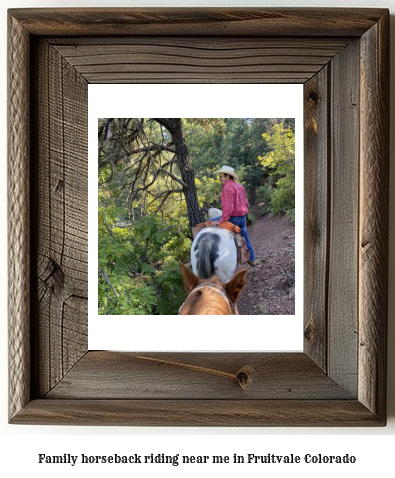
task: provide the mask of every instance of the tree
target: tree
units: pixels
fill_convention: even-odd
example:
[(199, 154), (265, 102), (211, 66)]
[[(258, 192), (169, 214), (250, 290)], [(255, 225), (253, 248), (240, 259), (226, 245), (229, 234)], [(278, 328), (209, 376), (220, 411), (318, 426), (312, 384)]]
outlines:
[(273, 124), (269, 132), (263, 134), (263, 138), (271, 150), (258, 158), (263, 166), (268, 169), (270, 177), (270, 181), (264, 188), (264, 193), (269, 203), (269, 208), (272, 214), (276, 214), (284, 210), (293, 220), (295, 216), (295, 133), (292, 125), (288, 128), (283, 122)]
[(240, 178), (245, 185), (250, 203), (254, 204), (256, 199), (255, 194), (256, 190), (260, 185), (263, 169), (258, 159), (259, 152), (262, 152), (262, 134), (268, 130), (270, 120), (266, 119), (238, 118), (228, 118), (226, 121), (226, 129), (222, 146), (221, 151), (222, 156), (228, 165), (235, 168), (239, 173)]
[(166, 202), (171, 196), (182, 194), (186, 200), (188, 220), (190, 228), (201, 221), (195, 183), (195, 178), (184, 137), (182, 122), (180, 118), (130, 118), (124, 119), (114, 118), (99, 120), (99, 174), (102, 170), (101, 183), (112, 183), (119, 191), (118, 195), (127, 204), (129, 218), (146, 213), (161, 213)]
[(191, 118), (189, 119), (183, 118), (183, 128), (188, 146), (189, 155), (197, 178), (202, 179), (212, 174), (213, 170), (218, 169), (220, 158), (221, 145), (224, 137), (226, 124), (224, 118)]
[(175, 314), (185, 297), (177, 261), (188, 261), (190, 242), (188, 235), (188, 226), (194, 225), (200, 221), (194, 177), (183, 135), (181, 119), (107, 118), (99, 121), (99, 146), (98, 150), (99, 178), (99, 194), (98, 198), (99, 232), (98, 308), (100, 314)]
[(194, 171), (191, 164), (188, 153), (188, 149), (186, 145), (183, 131), (181, 118), (162, 118), (156, 120), (159, 124), (167, 129), (172, 137), (172, 141), (175, 147), (176, 154), (175, 155), (182, 179), (182, 191), (185, 197), (187, 206), (188, 218), (190, 229), (201, 221), (197, 196), (195, 182), (195, 178)]

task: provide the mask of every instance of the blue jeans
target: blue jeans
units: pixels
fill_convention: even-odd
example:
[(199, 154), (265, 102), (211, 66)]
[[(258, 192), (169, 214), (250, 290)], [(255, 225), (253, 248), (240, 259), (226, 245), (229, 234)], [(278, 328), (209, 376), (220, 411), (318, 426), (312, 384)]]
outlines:
[[(248, 249), (250, 253), (250, 261), (254, 261), (255, 259), (255, 255), (247, 230), (247, 216), (230, 216), (229, 221), (230, 222), (239, 227), (240, 227), (241, 232), (240, 233), (242, 237), (246, 240), (246, 244)], [(218, 221), (221, 219), (221, 215), (211, 219), (213, 221)]]

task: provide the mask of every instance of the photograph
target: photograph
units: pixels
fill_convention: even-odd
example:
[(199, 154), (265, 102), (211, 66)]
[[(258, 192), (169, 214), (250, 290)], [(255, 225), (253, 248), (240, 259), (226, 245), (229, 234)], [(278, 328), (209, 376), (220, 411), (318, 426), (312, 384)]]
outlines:
[(295, 315), (295, 118), (100, 118), (98, 122), (98, 314), (106, 315)]

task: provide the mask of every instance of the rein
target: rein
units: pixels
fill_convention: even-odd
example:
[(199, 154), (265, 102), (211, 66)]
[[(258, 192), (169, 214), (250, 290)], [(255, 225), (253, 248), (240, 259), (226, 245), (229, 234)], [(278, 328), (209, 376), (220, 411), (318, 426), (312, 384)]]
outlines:
[[(195, 287), (191, 292), (189, 295), (190, 295), (199, 290), (204, 288), (208, 288), (213, 290), (226, 299), (231, 308), (232, 312), (232, 315), (239, 315), (239, 312), (236, 303), (233, 302), (226, 293), (223, 287), (218, 284), (214, 283), (207, 282), (203, 282)], [(183, 303), (181, 307), (184, 305)]]

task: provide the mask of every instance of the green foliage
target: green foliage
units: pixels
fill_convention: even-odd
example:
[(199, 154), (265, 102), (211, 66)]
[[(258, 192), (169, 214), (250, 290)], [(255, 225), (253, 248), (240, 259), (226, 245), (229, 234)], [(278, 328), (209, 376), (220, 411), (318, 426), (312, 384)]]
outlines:
[(267, 183), (260, 187), (256, 190), (256, 196), (257, 202), (263, 204), (262, 208), (260, 212), (263, 215), (270, 212), (268, 205), (270, 205), (272, 190), (273, 190), (273, 186), (271, 181), (270, 179)]
[[(191, 242), (185, 193), (189, 186), (183, 182), (174, 143), (169, 132), (154, 119), (147, 118), (99, 119), (98, 182), (99, 187), (98, 204), (99, 259), (98, 276), (98, 311), (104, 315), (160, 315), (175, 314), (186, 297), (178, 262), (189, 263)], [(272, 119), (226, 118), (206, 119), (182, 119), (182, 125), (190, 161), (194, 172), (199, 208), (221, 207), (221, 185), (214, 173), (224, 164), (234, 167), (247, 191), (250, 203), (254, 205), (256, 192), (265, 197), (273, 213), (284, 210), (291, 214), (294, 183), (290, 174), (290, 154), (286, 161), (282, 160), (293, 142), (287, 131), (293, 132), (292, 122), (283, 123), (289, 126), (278, 131), (274, 128)], [(268, 185), (258, 190), (264, 170), (271, 171)], [(256, 219), (249, 213), (248, 224)]]
[[(189, 153), (197, 178), (203, 182), (205, 178), (212, 178), (215, 171), (224, 165), (232, 166), (238, 173), (241, 182), (245, 187), (251, 204), (255, 203), (255, 190), (259, 185), (263, 170), (257, 156), (262, 152), (262, 134), (266, 132), (271, 124), (269, 119), (231, 118), (223, 119), (190, 119), (184, 120), (184, 130)], [(217, 198), (218, 202), (204, 202), (204, 207), (220, 207), (220, 189)], [(199, 200), (202, 190), (200, 188), (199, 193)]]
[(211, 177), (204, 177), (201, 179), (197, 179), (195, 180), (198, 193), (199, 207), (202, 208), (206, 208), (215, 207), (221, 209), (221, 193), (222, 189), (221, 184), (218, 180)]
[(183, 119), (183, 123), (186, 142), (188, 146), (188, 152), (194, 168), (196, 178), (201, 179), (210, 175), (210, 172), (217, 166), (226, 125), (224, 119), (217, 118), (211, 119), (203, 119)]
[(231, 118), (226, 120), (226, 129), (221, 149), (221, 156), (223, 159), (218, 166), (226, 164), (234, 168), (238, 173), (240, 181), (244, 186), (251, 204), (255, 204), (255, 192), (260, 183), (263, 169), (258, 159), (258, 155), (262, 152), (262, 135), (267, 131), (269, 124), (267, 119)]
[(254, 215), (250, 213), (248, 213), (247, 216), (247, 225), (252, 225), (255, 221), (256, 219)]
[(270, 151), (263, 155), (258, 157), (262, 165), (269, 173), (269, 179), (265, 185), (258, 189), (257, 193), (260, 200), (264, 202), (267, 211), (274, 215), (284, 211), (294, 222), (295, 216), (295, 134), (293, 129), (285, 127), (283, 123), (274, 124), (269, 132), (262, 135), (265, 141), (270, 148)]
[(154, 281), (159, 294), (156, 306), (156, 313), (162, 315), (176, 315), (180, 306), (185, 300), (187, 295), (184, 290), (180, 276), (180, 270), (178, 262), (173, 259), (172, 260), (164, 264), (161, 270), (157, 272)]
[(289, 177), (289, 175), (279, 179), (277, 182), (277, 188), (273, 189), (271, 199), (271, 210), (272, 214), (277, 214), (283, 211), (294, 221), (295, 217), (295, 183), (294, 176)]
[(189, 255), (190, 241), (187, 237), (186, 221), (164, 221), (159, 216), (146, 216), (130, 225), (119, 227), (115, 224), (114, 210), (110, 208), (106, 214), (99, 208), (99, 313), (104, 315), (177, 314), (181, 299), (184, 295), (181, 276), (178, 270), (178, 261), (186, 261)]

